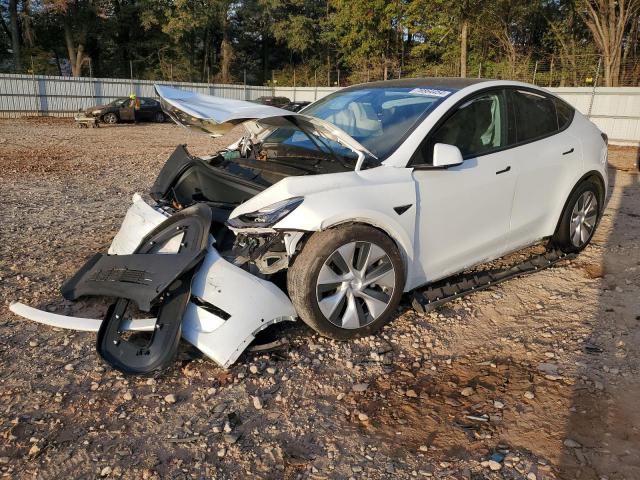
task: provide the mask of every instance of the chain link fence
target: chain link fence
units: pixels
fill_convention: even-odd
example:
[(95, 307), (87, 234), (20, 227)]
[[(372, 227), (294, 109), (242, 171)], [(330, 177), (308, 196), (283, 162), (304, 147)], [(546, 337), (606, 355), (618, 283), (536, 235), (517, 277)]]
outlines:
[[(479, 61), (468, 62), (466, 77), (522, 81), (544, 87), (583, 87), (606, 86), (606, 80), (602, 55), (581, 55), (567, 56), (553, 55), (537, 59), (519, 56), (499, 62)], [(273, 71), (269, 84), (280, 86), (344, 86), (386, 79), (425, 77), (458, 77), (462, 74), (459, 59), (453, 59), (449, 61), (405, 66), (392, 62), (350, 70), (347, 76), (347, 71), (335, 68), (329, 70), (325, 67), (311, 70), (307, 67), (291, 68)], [(618, 79), (613, 86), (624, 87), (640, 86), (640, 59), (623, 59), (620, 64)]]

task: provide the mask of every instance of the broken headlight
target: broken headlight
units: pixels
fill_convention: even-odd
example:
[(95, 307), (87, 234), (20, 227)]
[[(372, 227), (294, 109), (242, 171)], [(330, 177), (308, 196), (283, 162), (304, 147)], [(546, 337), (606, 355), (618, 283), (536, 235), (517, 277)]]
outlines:
[(300, 205), (303, 201), (303, 197), (295, 197), (278, 202), (262, 208), (254, 212), (242, 214), (227, 221), (227, 225), (233, 228), (263, 228), (270, 227), (282, 219)]

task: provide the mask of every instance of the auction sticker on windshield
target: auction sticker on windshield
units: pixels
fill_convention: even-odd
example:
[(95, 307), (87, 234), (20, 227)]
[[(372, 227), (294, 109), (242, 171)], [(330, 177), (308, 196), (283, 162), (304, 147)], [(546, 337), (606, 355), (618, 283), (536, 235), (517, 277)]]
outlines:
[(451, 91), (442, 90), (427, 88), (415, 88), (409, 91), (410, 94), (422, 95), (440, 97), (445, 97), (451, 94)]

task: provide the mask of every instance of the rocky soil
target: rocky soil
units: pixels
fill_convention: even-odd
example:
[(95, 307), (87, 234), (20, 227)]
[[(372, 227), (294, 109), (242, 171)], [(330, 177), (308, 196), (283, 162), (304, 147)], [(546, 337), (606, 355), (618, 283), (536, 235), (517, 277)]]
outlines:
[(170, 125), (127, 125), (80, 130), (64, 119), (0, 120), (0, 226), (0, 476), (4, 478), (158, 478), (379, 479), (430, 478), (453, 479), (640, 479), (640, 254), (640, 181), (636, 171), (638, 151), (612, 148), (611, 201), (593, 242), (577, 259), (458, 300), (423, 316), (404, 305), (396, 320), (375, 336), (344, 344), (319, 337), (302, 324), (293, 324), (276, 332), (289, 343), (279, 351), (245, 354), (227, 371), (184, 344), (173, 367), (157, 378), (124, 377), (101, 362), (95, 351), (95, 335), (50, 328), (21, 319), (8, 311), (9, 302), (18, 300), (52, 311), (88, 316), (103, 315), (105, 304), (85, 301), (73, 305), (61, 299), (57, 289), (94, 252), (106, 249), (136, 191), (145, 192), (177, 143), (187, 143), (194, 154), (204, 154), (230, 142), (230, 138), (213, 141)]

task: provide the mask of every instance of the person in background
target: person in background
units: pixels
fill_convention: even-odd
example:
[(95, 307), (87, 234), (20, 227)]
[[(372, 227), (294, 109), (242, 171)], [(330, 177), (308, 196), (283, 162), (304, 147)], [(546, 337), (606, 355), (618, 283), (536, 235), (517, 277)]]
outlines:
[(139, 110), (140, 106), (140, 101), (134, 93), (130, 94), (129, 99), (130, 99), (129, 106), (134, 108), (135, 110)]

